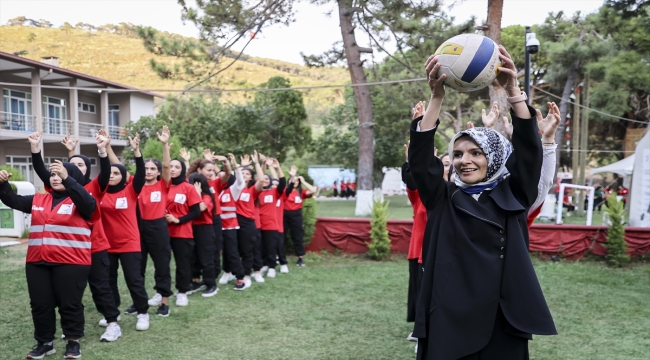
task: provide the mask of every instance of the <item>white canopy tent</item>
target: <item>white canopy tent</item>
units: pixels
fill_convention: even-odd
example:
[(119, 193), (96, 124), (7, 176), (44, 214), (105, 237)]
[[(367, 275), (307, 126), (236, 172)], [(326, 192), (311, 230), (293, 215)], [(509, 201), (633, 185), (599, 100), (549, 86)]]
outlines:
[(637, 144), (634, 154), (638, 154), (635, 161), (635, 168), (638, 170), (633, 173), (632, 185), (630, 189), (630, 215), (629, 222), (630, 226), (641, 227), (650, 227), (650, 130), (644, 136)]
[(632, 175), (635, 161), (635, 154), (632, 155), (614, 163), (598, 168), (591, 170), (591, 175), (608, 172), (615, 173), (620, 175), (627, 176)]

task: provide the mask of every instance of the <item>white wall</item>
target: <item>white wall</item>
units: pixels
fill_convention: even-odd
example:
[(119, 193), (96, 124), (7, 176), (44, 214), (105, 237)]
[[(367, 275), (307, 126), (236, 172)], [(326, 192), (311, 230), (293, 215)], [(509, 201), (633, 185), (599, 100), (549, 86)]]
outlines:
[(154, 98), (151, 96), (139, 93), (131, 93), (130, 100), (130, 121), (137, 121), (143, 116), (155, 116)]

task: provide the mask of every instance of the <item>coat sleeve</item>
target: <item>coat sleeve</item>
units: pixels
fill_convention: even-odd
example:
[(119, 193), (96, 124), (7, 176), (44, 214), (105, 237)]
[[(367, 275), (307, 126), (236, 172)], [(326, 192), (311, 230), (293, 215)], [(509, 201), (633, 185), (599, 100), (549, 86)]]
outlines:
[(445, 195), (446, 191), (446, 185), (443, 177), (444, 171), (444, 167), (441, 161), (435, 156), (434, 149), (434, 137), (440, 120), (433, 129), (426, 131), (417, 131), (418, 124), (422, 117), (416, 119), (411, 123), (410, 136), (410, 143), (408, 153), (408, 162), (410, 166), (410, 172), (421, 198), (423, 204), (427, 210), (431, 210)]
[(411, 173), (410, 166), (408, 162), (405, 162), (402, 167), (402, 180), (406, 185), (406, 186), (409, 190), (413, 191), (417, 189), (417, 187), (413, 179), (413, 177)]
[(513, 153), (508, 160), (506, 164), (511, 176), (510, 186), (513, 194), (523, 207), (530, 208), (537, 198), (542, 165), (542, 146), (538, 131), (536, 119), (536, 112), (534, 108), (528, 106), (531, 118), (526, 119), (518, 118), (511, 110), (511, 116), (513, 120), (513, 133), (512, 137)]

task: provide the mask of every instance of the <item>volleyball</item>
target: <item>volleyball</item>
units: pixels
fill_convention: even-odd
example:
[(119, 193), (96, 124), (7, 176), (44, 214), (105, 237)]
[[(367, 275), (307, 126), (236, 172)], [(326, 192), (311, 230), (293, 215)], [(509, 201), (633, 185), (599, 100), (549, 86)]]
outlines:
[(438, 47), (434, 55), (438, 55), (438, 61), (441, 65), (438, 75), (446, 74), (445, 84), (455, 89), (460, 92), (467, 92), (476, 91), (484, 88), (491, 84), (498, 74), (498, 69), (502, 65), (499, 56), (498, 45), (492, 40), (486, 37), (476, 34), (462, 34), (451, 38)]

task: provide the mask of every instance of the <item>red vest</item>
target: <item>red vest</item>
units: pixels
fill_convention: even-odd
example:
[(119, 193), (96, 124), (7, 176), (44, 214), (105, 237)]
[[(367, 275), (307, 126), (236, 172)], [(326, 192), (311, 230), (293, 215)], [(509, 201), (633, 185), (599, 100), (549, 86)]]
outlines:
[(71, 199), (67, 198), (52, 209), (52, 194), (35, 194), (32, 203), (30, 234), (26, 262), (31, 263), (42, 261), (61, 264), (91, 265), (91, 226), (94, 221), (86, 221), (76, 209)]
[(237, 211), (236, 203), (233, 198), (230, 188), (229, 188), (221, 192), (217, 202), (221, 205), (220, 206), (222, 212), (220, 216), (222, 221), (222, 229), (225, 230), (235, 229), (239, 229), (236, 211)]

